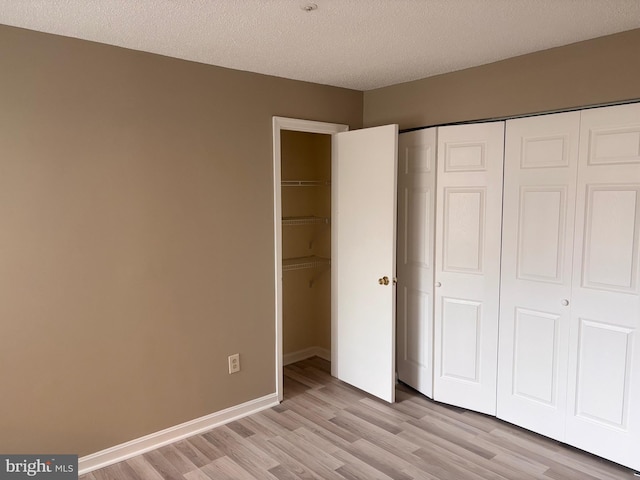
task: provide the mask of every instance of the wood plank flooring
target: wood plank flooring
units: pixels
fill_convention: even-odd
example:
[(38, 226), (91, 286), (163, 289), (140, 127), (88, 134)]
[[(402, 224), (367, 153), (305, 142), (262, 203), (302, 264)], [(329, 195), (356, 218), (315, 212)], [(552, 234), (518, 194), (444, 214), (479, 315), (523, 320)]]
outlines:
[(331, 377), (329, 363), (315, 357), (285, 367), (285, 400), (278, 406), (207, 432), (83, 476), (81, 480), (193, 480), (226, 479), (239, 480), (260, 479), (283, 480), (301, 479), (336, 480), (467, 480), (606, 480), (635, 478), (630, 470), (487, 416), (433, 402), (402, 385), (397, 386), (397, 403), (389, 405)]

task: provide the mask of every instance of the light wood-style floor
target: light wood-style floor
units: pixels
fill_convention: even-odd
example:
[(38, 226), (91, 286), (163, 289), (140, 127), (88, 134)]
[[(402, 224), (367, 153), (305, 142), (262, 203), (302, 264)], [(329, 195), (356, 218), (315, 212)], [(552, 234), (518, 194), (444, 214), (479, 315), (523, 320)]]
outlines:
[(586, 480), (633, 479), (633, 471), (487, 416), (433, 402), (402, 385), (397, 387), (397, 403), (390, 405), (376, 399), (331, 377), (328, 362), (315, 357), (285, 367), (285, 400), (278, 406), (221, 427), (83, 476), (82, 480), (144, 480), (275, 479), (405, 480), (416, 479), (439, 480), (494, 480), (573, 479)]

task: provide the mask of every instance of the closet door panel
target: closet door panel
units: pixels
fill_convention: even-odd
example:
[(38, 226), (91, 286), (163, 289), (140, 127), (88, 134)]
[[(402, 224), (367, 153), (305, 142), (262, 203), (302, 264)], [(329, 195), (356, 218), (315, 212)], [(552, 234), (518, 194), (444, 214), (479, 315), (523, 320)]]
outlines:
[(479, 355), (481, 347), (480, 342), (482, 314), (481, 310), (482, 302), (442, 297), (442, 337), (441, 374), (443, 378), (464, 381), (479, 384), (480, 362)]
[[(610, 325), (606, 323), (580, 319), (578, 345), (578, 379), (576, 391), (576, 414), (582, 418), (617, 428), (625, 428), (629, 409), (629, 380), (626, 374), (630, 368), (633, 329)], [(606, 362), (602, 362), (602, 357), (606, 357)]]
[(579, 112), (566, 113), (510, 120), (506, 125), (502, 263), (501, 282), (497, 417), (553, 438), (563, 441), (566, 403), (566, 392), (574, 219), (580, 116)]
[[(523, 280), (557, 283), (561, 283), (567, 279), (563, 267), (563, 258), (566, 254), (564, 238), (567, 233), (566, 223), (567, 209), (567, 197), (569, 185), (555, 186), (538, 185), (532, 186), (521, 185), (518, 198), (513, 199), (518, 202), (517, 217), (517, 230), (516, 279)], [(571, 185), (572, 194), (575, 186)], [(576, 198), (572, 195), (571, 201)]]
[(504, 122), (444, 127), (438, 128), (438, 158), (436, 236), (434, 343), (434, 398), (439, 401), (490, 414), (495, 414), (498, 328), (498, 309), (500, 270), (500, 235), (501, 229)]
[(486, 188), (482, 187), (471, 188), (445, 187), (443, 194), (444, 211), (443, 226), (444, 227), (442, 248), (443, 260), (443, 271), (454, 273), (471, 273), (482, 274), (482, 268), (484, 251), (483, 247), (485, 223), (485, 204)]
[(635, 231), (638, 199), (638, 189), (636, 185), (592, 185), (586, 186), (586, 216), (583, 248), (582, 283), (587, 287), (623, 292), (637, 293), (637, 236)]
[(640, 105), (635, 104), (582, 111), (576, 211), (576, 229), (569, 350), (569, 390), (566, 429), (568, 443), (640, 471), (638, 448), (640, 444), (640, 410), (636, 408), (640, 401), (640, 276), (638, 261), (640, 248)]
[[(539, 311), (525, 309), (518, 306), (515, 311), (515, 317), (513, 355), (513, 383), (512, 387), (513, 395), (538, 403), (551, 406), (557, 403), (558, 387), (556, 382), (558, 363), (558, 332), (560, 325), (560, 316)], [(500, 413), (500, 402), (498, 408)]]
[(433, 270), (435, 207), (435, 186), (436, 168), (435, 164), (436, 128), (416, 131), (399, 135), (398, 184), (397, 319), (397, 363), (398, 379), (431, 398), (433, 377)]

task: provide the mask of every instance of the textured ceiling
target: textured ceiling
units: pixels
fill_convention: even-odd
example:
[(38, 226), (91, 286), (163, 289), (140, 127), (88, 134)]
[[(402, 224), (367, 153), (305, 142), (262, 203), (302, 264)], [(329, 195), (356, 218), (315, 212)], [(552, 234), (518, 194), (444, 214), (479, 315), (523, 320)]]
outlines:
[[(125, 0), (0, 0), (0, 23), (232, 68), (360, 90), (367, 90), (487, 63), (522, 54), (640, 27), (640, 0), (309, 0)], [(317, 11), (306, 12), (301, 7), (310, 3), (317, 3)]]

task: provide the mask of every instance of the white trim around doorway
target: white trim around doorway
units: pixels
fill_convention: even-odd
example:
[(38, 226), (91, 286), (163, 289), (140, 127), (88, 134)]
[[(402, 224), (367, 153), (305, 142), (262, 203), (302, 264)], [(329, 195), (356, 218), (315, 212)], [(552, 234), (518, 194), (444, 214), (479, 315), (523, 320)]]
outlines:
[(273, 167), (274, 189), (274, 204), (275, 284), (275, 368), (276, 393), (279, 402), (283, 400), (283, 342), (282, 277), (282, 238), (281, 219), (282, 215), (281, 196), (281, 130), (287, 130), (330, 135), (350, 130), (347, 125), (321, 122), (273, 116)]

